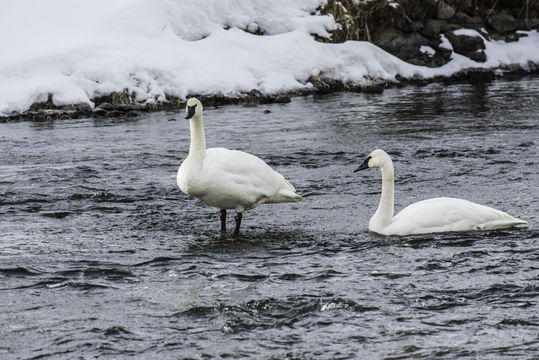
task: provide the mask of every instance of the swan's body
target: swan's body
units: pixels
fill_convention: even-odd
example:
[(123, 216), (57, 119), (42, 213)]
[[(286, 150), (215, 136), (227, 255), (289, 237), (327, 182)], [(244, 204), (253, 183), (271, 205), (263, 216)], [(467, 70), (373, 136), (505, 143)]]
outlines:
[(364, 162), (356, 171), (375, 167), (380, 168), (382, 175), (382, 192), (378, 209), (369, 222), (369, 230), (385, 235), (401, 235), (420, 234), (459, 231), (490, 230), (510, 227), (520, 224), (527, 224), (527, 222), (513, 217), (502, 211), (461, 199), (442, 197), (417, 202), (408, 206), (394, 217), (394, 174), (393, 165), (389, 155), (382, 150), (378, 149), (370, 154)]
[(187, 104), (187, 111), (190, 121), (191, 143), (188, 157), (182, 163), (177, 174), (177, 184), (182, 191), (208, 205), (221, 209), (221, 230), (224, 234), (226, 227), (225, 219), (227, 208), (237, 211), (235, 235), (239, 230), (242, 213), (264, 203), (293, 202), (299, 202), (302, 198), (295, 193), (295, 189), (285, 178), (256, 156), (240, 151), (221, 148), (214, 148), (206, 149), (204, 127), (202, 117), (202, 104), (197, 99), (191, 98)]

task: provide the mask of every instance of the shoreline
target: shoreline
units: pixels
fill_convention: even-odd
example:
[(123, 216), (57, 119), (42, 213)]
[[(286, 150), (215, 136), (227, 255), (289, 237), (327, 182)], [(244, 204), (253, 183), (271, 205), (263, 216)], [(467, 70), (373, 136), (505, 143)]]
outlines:
[[(364, 85), (350, 84), (312, 75), (307, 82), (312, 84), (312, 88), (274, 94), (264, 94), (255, 89), (249, 92), (234, 96), (190, 94), (187, 98), (192, 97), (197, 97), (208, 107), (214, 107), (226, 105), (242, 105), (253, 106), (276, 103), (289, 103), (292, 97), (318, 94), (322, 95), (341, 91), (376, 94), (382, 93), (385, 89), (409, 86), (424, 86), (435, 83), (443, 83), (447, 85), (459, 83), (486, 83), (498, 80), (516, 80), (539, 75), (539, 64), (530, 63), (531, 70), (527, 70), (520, 66), (505, 66), (491, 69), (477, 68), (469, 68), (461, 70), (449, 77), (441, 76), (430, 78), (419, 78), (413, 79), (398, 77), (393, 81), (373, 80), (371, 84)], [(0, 123), (16, 121), (48, 121), (89, 117), (134, 117), (146, 112), (152, 112), (182, 110), (181, 105), (187, 100), (167, 95), (167, 102), (159, 103), (138, 103), (131, 101), (128, 93), (115, 93), (91, 99), (95, 105), (94, 109), (87, 103), (60, 106), (54, 105), (52, 101), (52, 96), (45, 102), (35, 103), (25, 112), (10, 114), (6, 116), (0, 116)]]

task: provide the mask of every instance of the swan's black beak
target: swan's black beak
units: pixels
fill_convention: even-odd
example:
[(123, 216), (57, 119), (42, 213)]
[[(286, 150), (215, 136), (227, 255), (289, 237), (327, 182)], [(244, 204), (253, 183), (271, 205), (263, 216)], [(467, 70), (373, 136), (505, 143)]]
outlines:
[(187, 114), (185, 118), (185, 119), (189, 119), (193, 117), (195, 113), (195, 111), (196, 105), (192, 106), (188, 106), (187, 109)]
[(359, 172), (357, 171), (363, 170), (369, 168), (368, 163), (371, 158), (370, 156), (368, 157), (364, 160), (364, 161), (358, 168), (353, 171), (355, 172)]

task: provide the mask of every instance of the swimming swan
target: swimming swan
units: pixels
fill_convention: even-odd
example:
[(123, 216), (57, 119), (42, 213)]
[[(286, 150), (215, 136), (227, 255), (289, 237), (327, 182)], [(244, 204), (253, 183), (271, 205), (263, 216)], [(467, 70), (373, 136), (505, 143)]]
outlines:
[(455, 231), (489, 230), (509, 227), (519, 224), (527, 224), (527, 222), (513, 217), (504, 212), (468, 201), (460, 199), (443, 197), (430, 199), (414, 203), (404, 208), (401, 212), (394, 216), (394, 173), (393, 164), (388, 154), (381, 149), (377, 149), (370, 153), (365, 160), (354, 172), (370, 168), (380, 168), (382, 175), (382, 191), (379, 205), (376, 212), (369, 222), (369, 230), (384, 235), (404, 235), (433, 233)]
[(202, 113), (203, 109), (201, 102), (195, 98), (190, 98), (187, 102), (186, 111), (190, 124), (191, 143), (188, 156), (182, 163), (177, 174), (177, 183), (182, 192), (191, 196), (206, 204), (220, 209), (221, 231), (223, 237), (226, 232), (226, 209), (232, 209), (236, 211), (234, 235), (238, 235), (242, 218), (242, 213), (264, 203), (299, 202), (303, 199), (295, 193), (295, 189), (285, 178), (256, 156), (240, 151), (221, 148), (214, 148), (206, 149), (205, 137)]

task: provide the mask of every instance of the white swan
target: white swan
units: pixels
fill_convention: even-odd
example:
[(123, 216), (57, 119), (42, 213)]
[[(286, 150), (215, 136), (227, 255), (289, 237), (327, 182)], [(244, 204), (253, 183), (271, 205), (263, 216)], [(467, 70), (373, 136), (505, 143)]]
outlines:
[(220, 209), (221, 218), (221, 235), (226, 234), (226, 209), (232, 209), (236, 211), (234, 235), (238, 235), (243, 212), (265, 203), (294, 202), (299, 202), (303, 199), (295, 193), (295, 189), (285, 178), (256, 156), (240, 151), (221, 148), (214, 148), (206, 149), (205, 135), (202, 115), (203, 109), (201, 102), (195, 98), (190, 98), (187, 102), (186, 113), (190, 123), (191, 142), (188, 156), (182, 163), (177, 174), (177, 185), (186, 194), (190, 195), (206, 204)]
[(369, 222), (369, 230), (384, 235), (404, 235), (433, 233), (455, 231), (489, 230), (509, 227), (519, 224), (527, 224), (527, 222), (511, 216), (504, 212), (468, 201), (460, 199), (443, 197), (430, 199), (413, 203), (394, 216), (394, 171), (392, 161), (388, 154), (381, 149), (377, 149), (370, 153), (365, 160), (354, 172), (369, 168), (380, 168), (382, 175), (382, 191), (378, 209)]

